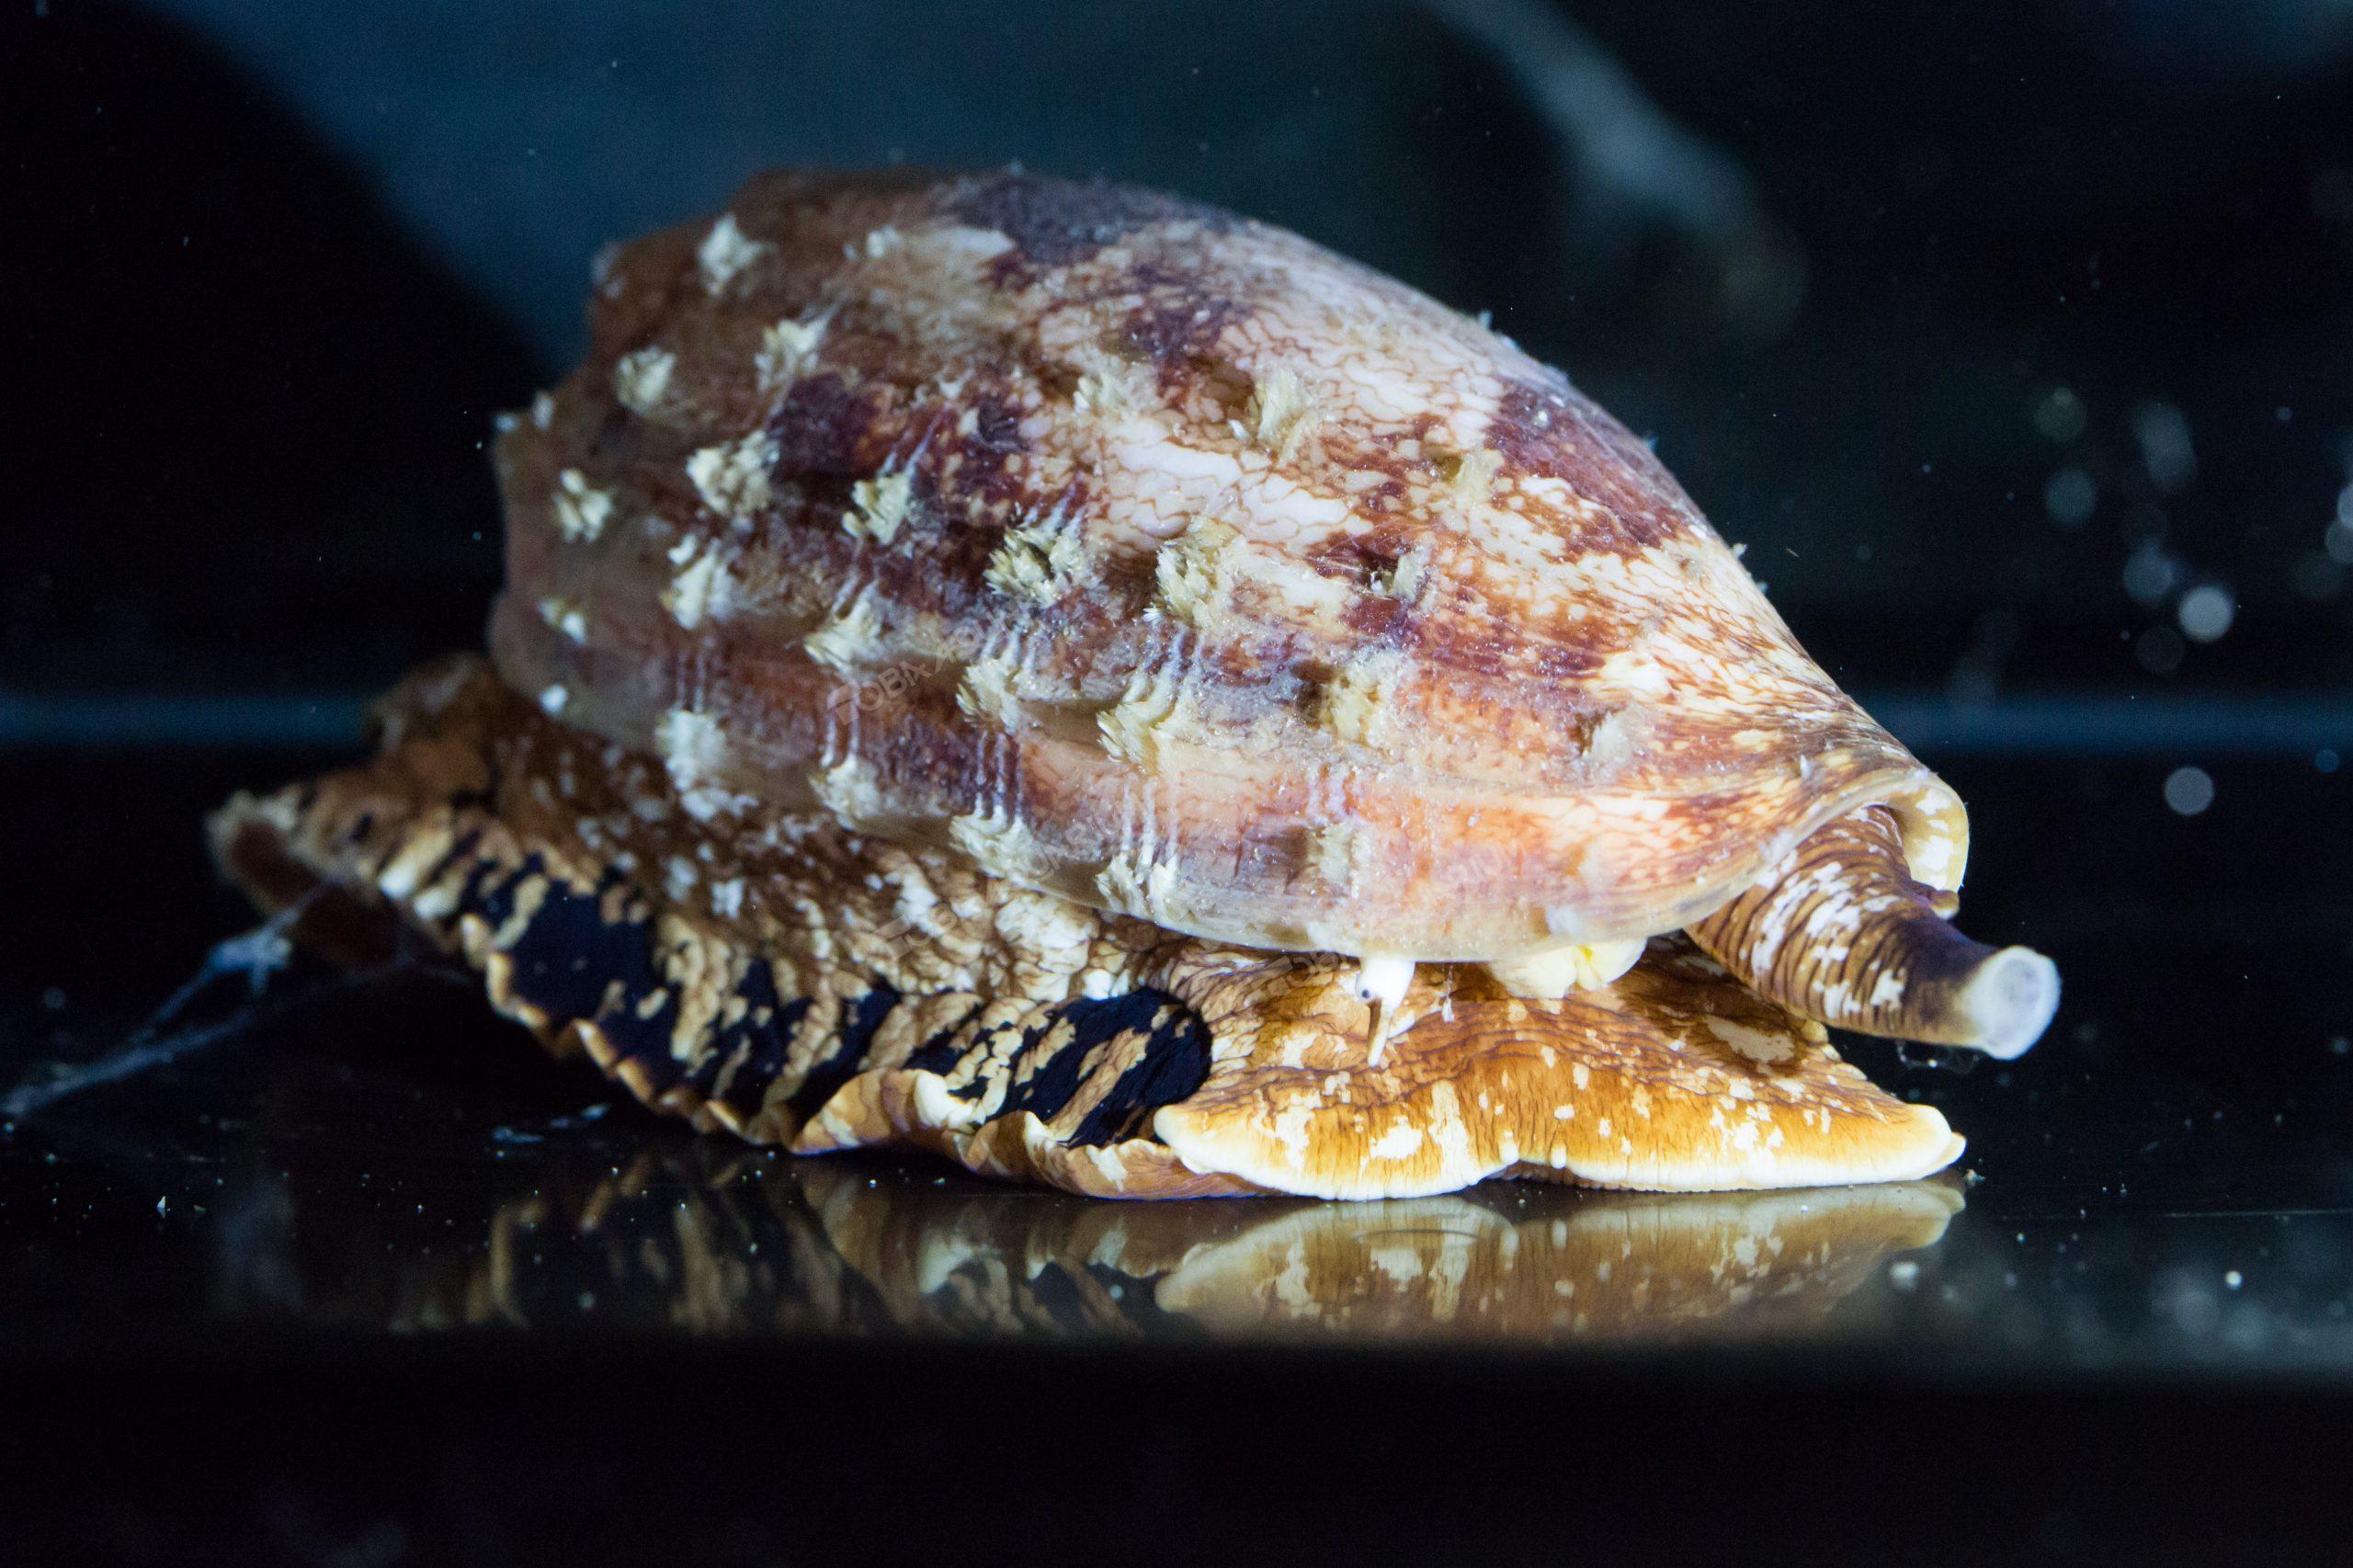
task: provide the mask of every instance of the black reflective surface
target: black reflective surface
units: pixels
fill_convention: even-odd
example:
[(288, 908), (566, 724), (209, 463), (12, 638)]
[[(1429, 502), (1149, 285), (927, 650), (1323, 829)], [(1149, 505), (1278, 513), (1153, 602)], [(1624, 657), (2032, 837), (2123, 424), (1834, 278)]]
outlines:
[[(301, 961), (272, 977), (248, 1026), (242, 978), (216, 982), (187, 1017), (240, 1022), (214, 1045), (0, 1129), (0, 1493), (39, 1561), (509, 1561), (540, 1554), (723, 1562), (859, 1560), (886, 1537), (925, 1555), (1097, 1559), (1112, 1540), (1141, 1560), (1558, 1562), (1564, 1544), (1621, 1562), (1689, 1562), (1740, 1539), (1767, 1562), (2211, 1561), (2250, 1538), (2326, 1530), (2353, 1434), (2353, 1082), (2347, 926), (2332, 892), (2353, 865), (2342, 777), (2290, 756), (2212, 758), (2213, 803), (2184, 818), (2163, 795), (2175, 758), (1975, 756), (1947, 769), (1978, 806), (1977, 928), (2048, 945), (2069, 987), (2052, 1036), (2010, 1065), (1850, 1042), (1875, 1077), (1939, 1105), (1972, 1141), (1961, 1176), (1852, 1192), (1648, 1198), (1498, 1184), (1452, 1197), (1354, 1207), (1277, 1200), (1120, 1206), (991, 1185), (923, 1160), (787, 1159), (660, 1122), (490, 1017), (472, 989), (415, 971), (349, 985)], [(0, 1061), (90, 1061), (114, 1045), (247, 915), (210, 878), (193, 824), (221, 792), (327, 761), (314, 754), (111, 750), (0, 758), (0, 811), (49, 827), (18, 839), (14, 867), (39, 908), (0, 956)], [(908, 1507), (977, 1470), (1002, 1506)], [(1836, 1493), (1835, 1517), (1787, 1504), (1799, 1475)]]
[[(297, 960), (252, 998), (244, 977), (217, 980), (179, 1022), (222, 1038), (173, 1063), (23, 1116), (0, 1135), (0, 1346), (30, 1358), (256, 1330), (385, 1334), (1024, 1336), (1207, 1345), (1274, 1336), (1353, 1345), (1495, 1346), (1535, 1354), (1669, 1340), (1774, 1358), (2013, 1372), (2278, 1375), (2353, 1383), (2353, 1020), (2343, 992), (2349, 933), (2329, 891), (2353, 857), (2338, 796), (2353, 783), (2290, 757), (2216, 762), (2213, 804), (2186, 818), (2166, 804), (2164, 760), (1982, 759), (1951, 769), (1982, 808), (1977, 929), (2045, 944), (2063, 966), (2068, 999), (2050, 1039), (2014, 1064), (1851, 1040), (1874, 1076), (1940, 1107), (1971, 1141), (1961, 1174), (1900, 1188), (1745, 1196), (1631, 1197), (1495, 1183), (1470, 1194), (1363, 1207), (1261, 1201), (1115, 1206), (997, 1187), (922, 1161), (797, 1160), (694, 1135), (641, 1111), (581, 1067), (551, 1062), (464, 985), (421, 968), (355, 983)], [(248, 922), (210, 881), (192, 832), (199, 809), (232, 779), (270, 779), (309, 758), (96, 754), (17, 756), (7, 787), (19, 809), (61, 788), (83, 806), (34, 856), (51, 917), (8, 954), (8, 1076), (102, 1055), (193, 966), (210, 938)]]

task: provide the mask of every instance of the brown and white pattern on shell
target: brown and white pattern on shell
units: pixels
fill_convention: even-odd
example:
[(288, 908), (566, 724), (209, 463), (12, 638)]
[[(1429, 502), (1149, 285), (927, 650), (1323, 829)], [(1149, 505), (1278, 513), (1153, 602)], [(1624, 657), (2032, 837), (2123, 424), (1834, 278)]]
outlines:
[(1223, 941), (1428, 959), (1488, 958), (1675, 929), (1720, 904), (1823, 823), (1874, 799), (1895, 806), (1916, 874), (1955, 886), (1967, 835), (1958, 801), (1810, 663), (1731, 553), (1640, 440), (1506, 340), (1410, 290), (1279, 231), (1149, 194), (1008, 176), (835, 179), (776, 175), (747, 186), (721, 218), (625, 245), (609, 260), (592, 311), (593, 353), (540, 414), (512, 421), (498, 448), (510, 518), (508, 590), (494, 627), (499, 665), (517, 690), (563, 692), (565, 721), (648, 751), (675, 711), (711, 721), (710, 799), (831, 809), (861, 829), (962, 851), (1016, 881)]

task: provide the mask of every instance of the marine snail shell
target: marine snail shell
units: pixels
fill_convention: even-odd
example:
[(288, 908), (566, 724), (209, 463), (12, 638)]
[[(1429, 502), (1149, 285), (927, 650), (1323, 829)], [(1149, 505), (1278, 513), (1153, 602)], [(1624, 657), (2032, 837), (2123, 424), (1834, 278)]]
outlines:
[[(822, 807), (861, 832), (961, 853), (991, 875), (1213, 941), (1358, 956), (1367, 994), (1393, 1007), (1417, 962), (1482, 960), (1517, 991), (1546, 996), (1614, 979), (1652, 936), (1685, 927), (1764, 994), (1820, 1020), (2015, 1052), (2040, 1033), (2057, 1000), (2049, 960), (1962, 943), (1924, 901), (1959, 887), (1968, 838), (1961, 802), (1809, 660), (1740, 563), (1645, 446), (1551, 369), (1479, 324), (1284, 232), (1146, 192), (1025, 177), (777, 175), (753, 180), (722, 216), (621, 246), (602, 267), (586, 362), (499, 441), (510, 577), (492, 637), (505, 678), (593, 733), (661, 756), (696, 813)], [(1856, 888), (1836, 919), (1788, 920), (1790, 877)], [(1828, 948), (1879, 955), (1866, 987), (1844, 986)]]

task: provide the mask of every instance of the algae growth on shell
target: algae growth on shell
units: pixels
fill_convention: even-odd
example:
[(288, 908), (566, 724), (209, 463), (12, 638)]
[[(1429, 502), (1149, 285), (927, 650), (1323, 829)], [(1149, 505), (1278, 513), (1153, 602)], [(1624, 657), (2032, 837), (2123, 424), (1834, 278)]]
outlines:
[[(1326, 1028), (1370, 1074), (1436, 1027), (1419, 996), (1514, 1009), (1560, 1065), (1592, 1049), (1591, 1030), (1546, 1010), (1665, 985), (1716, 986), (1678, 942), (1642, 946), (1686, 928), (1787, 1028), (1669, 1028), (1669, 1054), (1701, 1035), (1768, 1042), (1731, 1055), (1768, 1074), (1821, 1024), (2022, 1050), (2056, 1004), (2047, 960), (1981, 948), (1944, 924), (1967, 853), (1961, 803), (1801, 651), (1733, 555), (1645, 447), (1550, 369), (1477, 323), (1280, 230), (1151, 193), (1011, 175), (762, 176), (725, 212), (615, 249), (599, 265), (583, 366), (510, 422), (496, 463), (509, 513), (497, 674), (547, 724), (659, 763), (625, 812), (676, 820), (682, 869), (648, 878), (618, 826), (582, 818), (585, 855), (566, 874), (652, 903), (665, 919), (733, 921), (790, 894), (756, 878), (710, 878), (736, 840), (807, 834), (914, 854), (1044, 896), (1124, 940), (1297, 965), (1314, 954), (1360, 1022)], [(1478, 1141), (1429, 1104), (1384, 1134), (1379, 1089), (1347, 1079), (1312, 1108), (1256, 1088), (1219, 1112), (1254, 1187), (1370, 1157), (1383, 1137)], [(1400, 1185), (1319, 1176), (1325, 1191), (1429, 1190), (1527, 1163), (1549, 1142), (1493, 1114), (1501, 1091), (1475, 1082), (1481, 1015), (1434, 1087), (1483, 1096), (1488, 1154), (1443, 1159)], [(845, 934), (824, 921), (729, 930), (728, 962), (807, 973), (839, 966)], [(1665, 1125), (1616, 1134), (1628, 1148), (1583, 1179), (1663, 1185), (1777, 1185), (1770, 1163), (1701, 1160), (1666, 1182), (1639, 1146)], [(1230, 1020), (1211, 1055), (1281, 1057), (1283, 1031), (1323, 1007), (1263, 997)], [(904, 1025), (859, 1041), (852, 1073), (909, 1071), (926, 1047)], [(1148, 1119), (1163, 1148), (1201, 1111), (1171, 1100)], [(1134, 966), (1065, 977), (1073, 995), (1131, 982)], [(293, 857), (330, 882), (353, 867), (318, 846)], [(299, 812), (245, 817), (307, 843)], [(442, 933), (485, 965), (496, 944)]]

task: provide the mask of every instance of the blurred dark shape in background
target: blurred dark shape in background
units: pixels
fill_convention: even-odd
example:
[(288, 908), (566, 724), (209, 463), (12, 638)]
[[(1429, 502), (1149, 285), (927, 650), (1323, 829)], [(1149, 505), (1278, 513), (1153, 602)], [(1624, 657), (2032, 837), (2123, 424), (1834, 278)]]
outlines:
[(1852, 687), (1995, 706), (2018, 691), (2332, 695), (2347, 679), (2345, 568), (2353, 562), (2346, 353), (2353, 335), (2353, 20), (2314, 0), (1964, 7), (1659, 7), (1631, 0), (1311, 0), (1279, 7), (833, 0), (789, 6), (159, 0), (146, 6), (50, 0), (0, 21), (0, 112), (15, 182), (5, 265), (19, 403), (0, 603), (0, 694), (357, 691), (478, 631), (497, 573), (497, 515), (482, 448), (493, 410), (521, 403), (576, 353), (589, 257), (602, 242), (714, 208), (749, 170), (779, 163), (1024, 165), (1159, 185), (1293, 227), (1475, 312), (1555, 363), (1657, 446), (1818, 654)]

